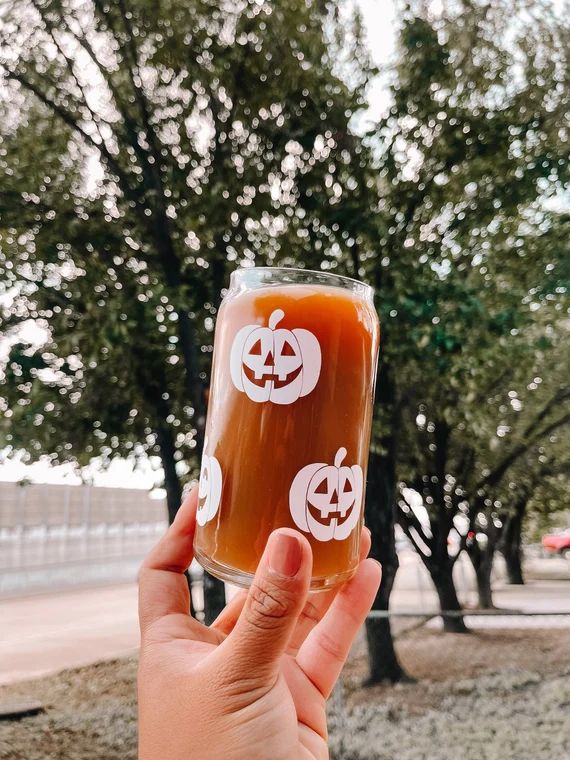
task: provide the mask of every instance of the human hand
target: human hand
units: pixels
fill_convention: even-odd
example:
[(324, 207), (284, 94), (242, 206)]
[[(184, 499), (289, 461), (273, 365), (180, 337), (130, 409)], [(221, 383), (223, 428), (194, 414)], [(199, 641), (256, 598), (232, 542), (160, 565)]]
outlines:
[[(142, 565), (139, 580), (139, 614), (141, 630), (141, 646), (138, 687), (139, 699), (139, 760), (324, 760), (328, 757), (325, 703), (342, 669), (353, 640), (371, 606), (380, 581), (380, 565), (372, 559), (362, 559), (356, 574), (342, 587), (308, 597), (312, 562), (311, 546), (303, 535), (291, 529), (280, 529), (271, 535), (250, 589), (235, 596), (209, 628), (189, 616), (189, 592), (184, 572), (191, 562), (198, 489), (193, 489), (181, 508), (173, 524)], [(370, 550), (370, 533), (363, 529), (361, 558)]]

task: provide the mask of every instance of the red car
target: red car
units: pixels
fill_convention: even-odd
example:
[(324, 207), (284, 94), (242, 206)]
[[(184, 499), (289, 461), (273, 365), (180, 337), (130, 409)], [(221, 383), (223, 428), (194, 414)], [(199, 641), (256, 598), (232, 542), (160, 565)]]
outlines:
[(570, 560), (570, 528), (559, 532), (543, 536), (542, 541), (542, 545), (545, 550), (552, 553), (556, 553)]

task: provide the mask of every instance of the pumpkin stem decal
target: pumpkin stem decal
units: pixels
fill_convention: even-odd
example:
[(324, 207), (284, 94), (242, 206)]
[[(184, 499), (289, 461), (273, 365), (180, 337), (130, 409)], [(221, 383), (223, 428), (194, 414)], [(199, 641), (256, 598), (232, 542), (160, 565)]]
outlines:
[(334, 463), (335, 468), (340, 468), (342, 461), (346, 458), (347, 452), (346, 448), (340, 447), (335, 456)]
[(235, 335), (230, 354), (230, 373), (234, 386), (254, 402), (270, 402), (283, 405), (295, 402), (298, 398), (308, 395), (316, 386), (320, 373), (322, 356), (318, 340), (310, 331), (300, 328), (290, 330), (276, 327), (285, 316), (285, 311), (276, 308), (271, 314), (268, 320), (268, 327), (256, 325), (246, 325)]
[(284, 318), (285, 314), (282, 309), (278, 309), (273, 311), (268, 320), (269, 328), (274, 331), (278, 323)]
[(323, 463), (315, 463), (307, 465), (298, 472), (294, 479), (289, 492), (289, 504), (292, 518), (299, 529), (312, 535), (319, 541), (340, 540), (346, 539), (358, 523), (362, 506), (363, 490), (363, 473), (360, 465), (340, 466), (347, 455), (346, 448), (339, 448), (334, 458), (334, 466)]
[(204, 443), (200, 475), (198, 497), (198, 506), (196, 516), (197, 525), (203, 526), (216, 515), (220, 504), (222, 488), (222, 473), (220, 465), (218, 461), (215, 457), (206, 455), (206, 451), (208, 443), (208, 438), (206, 437)]

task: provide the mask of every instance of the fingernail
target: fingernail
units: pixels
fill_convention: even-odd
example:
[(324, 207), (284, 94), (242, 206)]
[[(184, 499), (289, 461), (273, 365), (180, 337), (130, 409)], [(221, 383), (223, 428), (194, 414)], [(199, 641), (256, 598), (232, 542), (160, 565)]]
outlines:
[(276, 532), (271, 537), (269, 545), (269, 567), (276, 573), (286, 577), (294, 577), (300, 569), (302, 558), (302, 547), (297, 537), (286, 533)]
[(369, 538), (371, 538), (371, 533), (370, 529), (366, 526), (364, 526), (364, 529), (368, 535)]

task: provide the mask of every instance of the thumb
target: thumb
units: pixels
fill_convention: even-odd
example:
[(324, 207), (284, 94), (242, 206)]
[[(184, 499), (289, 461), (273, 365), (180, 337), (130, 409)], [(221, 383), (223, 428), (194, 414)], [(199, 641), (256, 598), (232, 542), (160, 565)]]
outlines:
[(275, 531), (271, 534), (240, 616), (232, 632), (219, 648), (225, 650), (224, 654), (231, 663), (232, 677), (238, 679), (242, 675), (263, 681), (277, 675), (280, 659), (285, 651), (307, 597), (311, 577), (312, 563), (311, 547), (307, 539), (295, 530), (284, 528)]

